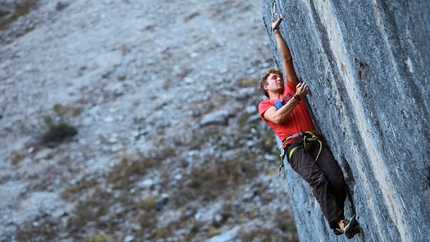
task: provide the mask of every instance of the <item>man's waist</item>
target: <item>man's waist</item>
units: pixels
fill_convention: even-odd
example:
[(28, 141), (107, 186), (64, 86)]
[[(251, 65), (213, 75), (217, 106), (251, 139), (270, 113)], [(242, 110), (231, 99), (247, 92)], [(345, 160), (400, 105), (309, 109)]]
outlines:
[(308, 130), (310, 131), (306, 131), (293, 134), (287, 137), (282, 140), (282, 144), (284, 144), (288, 142), (288, 141), (292, 141), (294, 139), (299, 137), (303, 137), (307, 135), (311, 136), (313, 135), (321, 137), (320, 136), (322, 135), (314, 130)]

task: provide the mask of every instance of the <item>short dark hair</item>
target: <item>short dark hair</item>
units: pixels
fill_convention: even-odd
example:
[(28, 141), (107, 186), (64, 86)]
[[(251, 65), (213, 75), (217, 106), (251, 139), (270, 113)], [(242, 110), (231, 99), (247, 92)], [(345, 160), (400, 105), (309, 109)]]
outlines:
[(260, 87), (266, 97), (270, 97), (269, 96), (268, 92), (264, 89), (264, 86), (267, 85), (267, 78), (268, 78), (270, 74), (274, 73), (280, 75), (282, 79), (283, 78), (283, 74), (280, 70), (272, 69), (274, 68), (270, 69), (264, 74), (260, 80)]

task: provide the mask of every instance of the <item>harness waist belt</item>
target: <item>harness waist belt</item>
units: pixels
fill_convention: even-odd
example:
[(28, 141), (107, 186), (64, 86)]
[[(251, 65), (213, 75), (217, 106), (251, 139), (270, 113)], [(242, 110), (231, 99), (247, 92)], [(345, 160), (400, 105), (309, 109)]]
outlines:
[[(287, 155), (287, 159), (289, 160), (294, 152), (294, 151), (300, 147), (306, 148), (306, 142), (312, 141), (316, 141), (320, 143), (320, 148), (316, 158), (315, 161), (317, 160), (321, 152), (322, 148), (322, 143), (318, 136), (313, 133), (313, 132), (317, 132), (315, 130), (311, 130), (307, 131), (294, 134), (290, 136), (289, 136), (282, 141), (282, 144), (279, 148), (284, 151), (280, 153), (280, 161), (279, 172), (278, 170), (279, 174), (284, 166), (284, 157)], [(286, 149), (282, 146), (288, 141), (294, 138), (299, 137), (304, 137), (306, 134), (311, 136), (303, 139), (303, 146), (298, 145), (298, 146), (293, 147), (290, 151), (288, 155), (286, 153)]]
[(292, 139), (297, 137), (301, 137), (305, 135), (306, 134), (311, 134), (316, 131), (314, 130), (309, 130), (309, 131), (297, 133), (287, 137), (282, 141), (283, 144), (288, 141)]

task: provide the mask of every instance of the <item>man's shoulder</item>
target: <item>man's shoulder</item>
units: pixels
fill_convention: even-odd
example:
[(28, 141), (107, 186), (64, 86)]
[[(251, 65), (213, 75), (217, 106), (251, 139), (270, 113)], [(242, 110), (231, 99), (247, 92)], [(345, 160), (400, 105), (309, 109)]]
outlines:
[(269, 105), (273, 105), (273, 104), (275, 100), (265, 99), (267, 100), (262, 100), (259, 102), (259, 106)]
[(286, 79), (285, 91), (283, 92), (287, 92), (289, 90), (294, 90), (296, 89), (296, 85)]
[(271, 100), (268, 99), (260, 101), (259, 105), (258, 106), (258, 110), (260, 114), (264, 112), (270, 107), (274, 105), (274, 101), (276, 100)]

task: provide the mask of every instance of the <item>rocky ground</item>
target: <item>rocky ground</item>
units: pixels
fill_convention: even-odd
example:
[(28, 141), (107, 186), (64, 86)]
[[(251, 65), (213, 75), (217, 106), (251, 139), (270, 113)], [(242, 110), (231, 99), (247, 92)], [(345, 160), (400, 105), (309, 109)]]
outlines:
[(280, 185), (284, 180), (276, 174), (278, 156), (273, 134), (259, 119), (255, 105), (263, 98), (258, 89), (258, 80), (264, 71), (274, 66), (267, 34), (263, 27), (260, 0), (214, 1), (184, 0), (144, 1), (132, 0), (61, 0), (28, 0), (14, 1), (0, 0), (0, 138), (0, 194), (0, 241), (271, 241), (297, 241), (285, 187)]

